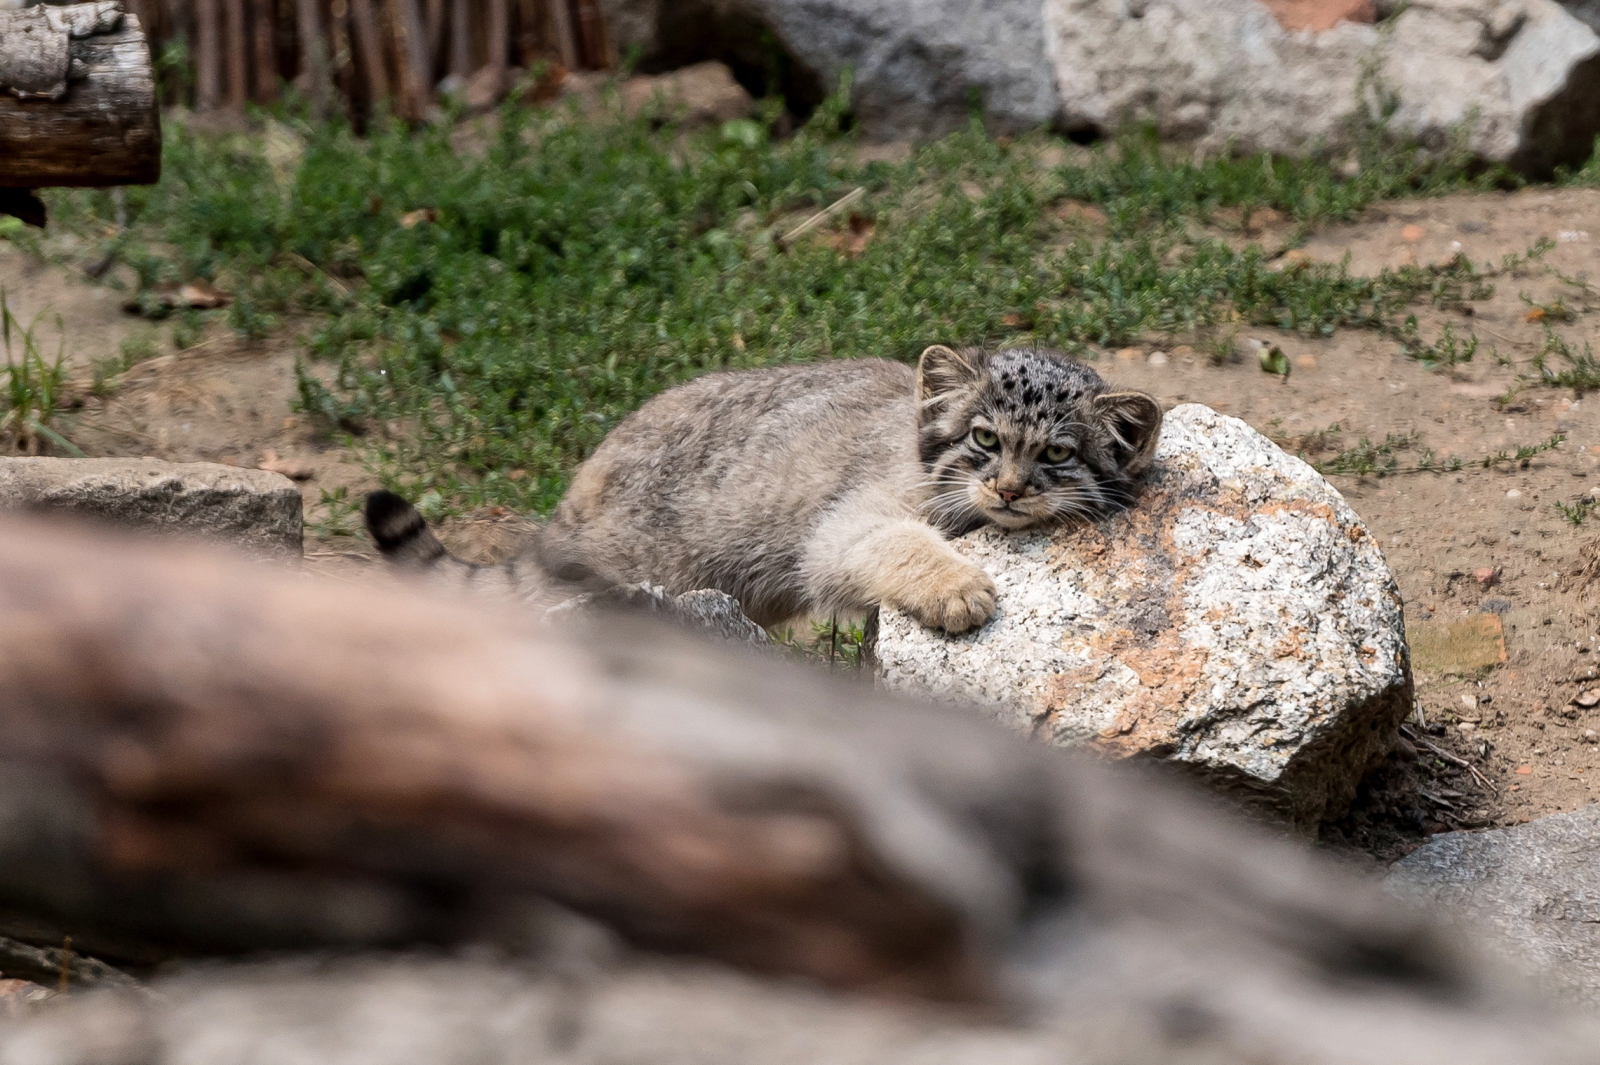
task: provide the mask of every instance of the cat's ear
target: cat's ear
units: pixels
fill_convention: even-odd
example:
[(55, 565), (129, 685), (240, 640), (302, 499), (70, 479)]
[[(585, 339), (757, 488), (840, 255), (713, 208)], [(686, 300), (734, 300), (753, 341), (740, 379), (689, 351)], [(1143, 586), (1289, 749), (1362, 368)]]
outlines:
[(1151, 465), (1159, 438), (1163, 415), (1160, 405), (1153, 397), (1141, 392), (1127, 391), (1100, 394), (1093, 402), (1095, 411), (1104, 429), (1121, 452), (1124, 471), (1130, 474), (1139, 474)]
[(932, 345), (925, 349), (920, 356), (917, 373), (917, 398), (920, 403), (960, 388), (973, 380), (979, 372), (978, 358), (964, 354), (944, 345)]

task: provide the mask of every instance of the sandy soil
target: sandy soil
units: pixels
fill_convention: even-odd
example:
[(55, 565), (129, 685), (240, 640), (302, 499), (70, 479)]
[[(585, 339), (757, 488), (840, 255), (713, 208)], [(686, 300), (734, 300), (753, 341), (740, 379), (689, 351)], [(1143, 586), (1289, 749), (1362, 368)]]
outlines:
[[(1398, 203), (1371, 210), (1361, 222), (1317, 234), (1301, 253), (1326, 262), (1348, 258), (1354, 273), (1465, 254), (1476, 262), (1498, 263), (1544, 239), (1553, 244), (1539, 261), (1494, 276), (1495, 295), (1448, 310), (1418, 310), (1426, 336), (1448, 323), (1482, 342), (1474, 360), (1449, 370), (1432, 369), (1401, 355), (1398, 342), (1361, 330), (1316, 340), (1246, 328), (1238, 337), (1240, 356), (1217, 366), (1199, 337), (1157, 337), (1101, 359), (1105, 375), (1173, 402), (1199, 401), (1246, 420), (1290, 449), (1322, 463), (1365, 439), (1415, 433), (1415, 447), (1395, 454), (1402, 467), (1416, 464), (1421, 448), (1467, 463), (1460, 472), (1331, 478), (1380, 539), (1406, 599), (1408, 624), (1421, 633), (1462, 621), (1504, 627), (1504, 663), (1454, 665), (1435, 656), (1417, 668), (1419, 712), (1408, 740), (1373, 778), (1353, 814), (1325, 834), (1328, 841), (1389, 859), (1444, 828), (1512, 823), (1594, 801), (1600, 781), (1600, 710), (1573, 703), (1590, 685), (1600, 688), (1600, 657), (1584, 571), (1586, 545), (1600, 535), (1600, 514), (1576, 526), (1557, 509), (1600, 493), (1600, 398), (1538, 385), (1531, 364), (1551, 327), (1578, 348), (1595, 332), (1589, 306), (1599, 308), (1600, 280), (1600, 192), (1539, 190)], [(308, 550), (315, 566), (350, 569), (368, 557), (345, 505), (376, 483), (358, 460), (293, 413), (295, 337), (251, 345), (214, 323), (200, 344), (180, 353), (162, 336), (163, 354), (128, 373), (108, 398), (88, 397), (62, 426), (89, 453), (257, 465), (267, 451), (307, 468)], [(0, 285), (21, 317), (60, 316), (77, 376), (142, 324), (120, 314), (121, 294), (0, 250)], [(494, 514), (456, 531), (458, 542), (492, 547), (515, 522)], [(1287, 380), (1262, 372), (1244, 341), (1279, 343), (1294, 367)], [(1559, 435), (1565, 442), (1527, 462), (1482, 467), (1481, 458)], [(1257, 217), (1252, 231), (1228, 234), (1272, 248), (1288, 234), (1279, 222)], [(1573, 317), (1531, 313), (1560, 298)]]

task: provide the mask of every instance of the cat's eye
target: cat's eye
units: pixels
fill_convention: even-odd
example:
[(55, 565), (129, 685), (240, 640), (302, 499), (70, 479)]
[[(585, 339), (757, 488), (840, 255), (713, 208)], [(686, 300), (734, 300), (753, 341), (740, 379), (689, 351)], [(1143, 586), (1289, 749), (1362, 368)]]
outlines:
[(975, 427), (972, 431), (972, 438), (976, 444), (986, 449), (992, 449), (998, 447), (999, 441), (997, 434), (987, 428)]
[(1071, 458), (1074, 453), (1073, 447), (1062, 445), (1050, 445), (1044, 449), (1043, 456), (1048, 463), (1062, 463)]

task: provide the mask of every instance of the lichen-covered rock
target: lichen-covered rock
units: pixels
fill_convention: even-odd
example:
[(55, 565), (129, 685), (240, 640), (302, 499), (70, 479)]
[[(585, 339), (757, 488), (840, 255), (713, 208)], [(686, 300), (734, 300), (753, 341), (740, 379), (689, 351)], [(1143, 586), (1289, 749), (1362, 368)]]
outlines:
[(1484, 931), (1552, 992), (1592, 1007), (1600, 1006), (1600, 803), (1573, 812), (1546, 816), (1520, 826), (1497, 830), (1452, 832), (1439, 834), (1394, 866), (1387, 883), (1397, 894), (1430, 904)]
[(191, 535), (275, 557), (299, 556), (302, 550), (303, 510), (301, 493), (291, 480), (277, 473), (208, 463), (170, 463), (152, 459), (0, 458), (0, 510), (29, 510), (77, 514), (147, 530)]
[(1305, 826), (1343, 812), (1363, 772), (1385, 751), (1414, 698), (1398, 590), (1375, 542), (1353, 511), (1320, 475), (1238, 420), (1190, 403), (1168, 414), (1154, 465), (1137, 506), (1095, 524), (1021, 535), (985, 529), (954, 541), (958, 550), (990, 572), (999, 591), (997, 617), (974, 633), (952, 639), (887, 608), (882, 613), (874, 652), (880, 679), (891, 688), (949, 693), (992, 705), (1002, 720), (1058, 744), (1090, 745), (1115, 756), (1149, 755), (1181, 763), (1217, 785)]

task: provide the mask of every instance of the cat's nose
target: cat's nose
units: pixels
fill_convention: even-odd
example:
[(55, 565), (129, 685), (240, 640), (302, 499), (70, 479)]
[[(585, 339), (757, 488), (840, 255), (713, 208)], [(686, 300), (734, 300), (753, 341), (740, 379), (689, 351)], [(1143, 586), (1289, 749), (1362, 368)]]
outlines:
[(996, 492), (1003, 502), (1009, 504), (1016, 501), (1021, 495), (1020, 490), (1014, 490), (1001, 488), (997, 488)]

